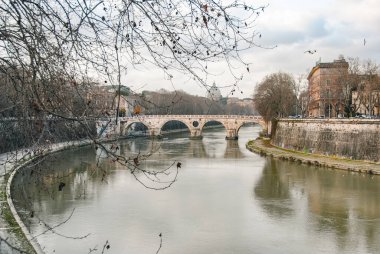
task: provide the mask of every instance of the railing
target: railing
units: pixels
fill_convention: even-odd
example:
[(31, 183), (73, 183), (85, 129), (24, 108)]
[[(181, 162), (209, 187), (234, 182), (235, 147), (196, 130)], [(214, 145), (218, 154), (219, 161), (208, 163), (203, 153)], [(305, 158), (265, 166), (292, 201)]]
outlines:
[(195, 118), (212, 119), (249, 119), (262, 120), (262, 116), (246, 115), (136, 115), (138, 116), (126, 117), (120, 117), (120, 120), (139, 119), (146, 118), (155, 119), (159, 118), (172, 119)]
[[(192, 118), (215, 119), (247, 119), (262, 120), (262, 116), (246, 115), (137, 115), (130, 117), (119, 117), (119, 121), (126, 121), (130, 119), (147, 119), (145, 118), (154, 119), (160, 118), (169, 119), (177, 119)], [(50, 117), (42, 118), (44, 117), (15, 118), (17, 117), (8, 117), (4, 118), (0, 118), (0, 122), (13, 121), (27, 120), (32, 121), (40, 120), (57, 121), (67, 120), (68, 121), (72, 120), (83, 121), (108, 121), (116, 118), (114, 117), (110, 118), (106, 118), (98, 117), (100, 118), (88, 117), (89, 118), (83, 117), (79, 118), (75, 117), (68, 118)]]

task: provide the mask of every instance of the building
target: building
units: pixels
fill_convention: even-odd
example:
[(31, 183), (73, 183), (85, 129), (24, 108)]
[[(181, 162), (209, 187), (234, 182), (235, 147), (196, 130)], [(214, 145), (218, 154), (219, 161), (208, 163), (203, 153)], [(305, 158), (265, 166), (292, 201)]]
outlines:
[(207, 98), (212, 100), (215, 101), (219, 101), (222, 97), (220, 90), (217, 86), (216, 87), (215, 81), (209, 90), (208, 90), (207, 94)]
[(328, 63), (317, 62), (310, 72), (308, 76), (309, 87), (308, 88), (309, 97), (308, 110), (309, 117), (334, 117), (343, 116), (344, 112), (344, 94), (342, 88), (342, 80), (348, 76), (348, 70), (349, 64), (341, 55), (338, 60)]
[(93, 86), (91, 90), (88, 94), (88, 98), (91, 102), (92, 109), (96, 115), (102, 116), (111, 116), (116, 114), (116, 110), (119, 105), (119, 116), (132, 116), (134, 108), (134, 103), (135, 99), (131, 100), (132, 99), (128, 97), (134, 97), (129, 95), (129, 88), (124, 86), (121, 87), (120, 92), (120, 101), (119, 103), (118, 89), (117, 87), (109, 86)]

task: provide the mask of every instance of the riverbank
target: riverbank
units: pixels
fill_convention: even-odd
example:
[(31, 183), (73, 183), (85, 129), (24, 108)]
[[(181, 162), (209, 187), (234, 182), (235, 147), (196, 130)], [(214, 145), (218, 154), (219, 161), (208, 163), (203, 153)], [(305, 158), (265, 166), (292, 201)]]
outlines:
[(299, 163), (300, 163), (322, 167), (327, 167), (335, 169), (345, 170), (355, 172), (374, 174), (380, 175), (380, 163), (370, 162), (369, 161), (353, 160), (342, 158), (307, 153), (284, 149), (271, 145), (269, 139), (263, 139), (259, 138), (259, 139), (249, 141), (246, 145), (246, 148), (251, 151), (265, 156), (270, 156), (277, 159), (293, 161)]
[[(11, 192), (11, 187), (14, 176), (23, 168), (34, 161), (44, 156), (67, 149), (84, 146), (92, 144), (91, 140), (83, 140), (81, 141), (71, 141), (54, 144), (41, 148), (40, 152), (35, 152), (29, 149), (24, 149), (13, 152), (10, 152), (0, 155), (0, 203), (1, 207), (0, 222), (0, 253), (43, 253), (35, 238), (31, 236), (27, 228), (19, 216), (13, 203)], [(104, 142), (108, 142), (105, 139)]]
[(1, 211), (0, 216), (0, 253), (35, 253), (33, 248), (27, 239), (22, 230), (20, 226), (17, 222), (12, 212), (11, 207), (8, 202), (8, 197), (6, 192), (9, 175), (17, 166), (17, 164), (21, 164), (19, 161), (25, 156), (25, 152), (21, 152), (9, 152), (5, 154), (0, 154), (0, 207)]

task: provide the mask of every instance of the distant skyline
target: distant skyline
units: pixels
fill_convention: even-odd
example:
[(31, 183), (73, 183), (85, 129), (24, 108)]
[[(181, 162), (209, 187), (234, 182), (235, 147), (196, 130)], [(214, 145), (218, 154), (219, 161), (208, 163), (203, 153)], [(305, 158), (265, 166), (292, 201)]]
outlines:
[[(342, 55), (346, 58), (351, 57), (358, 57), (362, 60), (371, 59), (380, 65), (380, 34), (379, 30), (380, 18), (380, 0), (323, 0), (319, 1), (301, 0), (258, 0), (260, 1), (250, 0), (258, 6), (269, 4), (257, 21), (256, 26), (256, 31), (262, 34), (261, 38), (257, 38), (257, 43), (265, 47), (278, 46), (273, 49), (253, 48), (243, 53), (243, 59), (250, 63), (250, 72), (245, 75), (239, 86), (241, 90), (237, 90), (232, 96), (236, 96), (240, 98), (251, 97), (254, 91), (255, 85), (262, 80), (265, 76), (275, 72), (281, 71), (293, 74), (295, 76), (308, 73), (318, 60), (325, 62), (330, 62)], [(169, 90), (181, 90), (194, 95), (206, 96), (206, 89), (193, 81), (189, 76), (177, 75), (172, 81), (166, 80), (161, 70), (142, 67), (138, 70), (131, 69), (126, 77), (127, 85), (137, 92), (144, 90), (158, 90), (162, 88)], [(215, 64), (209, 67), (216, 75), (208, 78), (210, 85), (214, 82), (219, 86), (232, 85), (232, 80), (225, 74), (229, 71), (220, 70), (222, 65)], [(221, 88), (222, 96), (226, 96), (231, 92), (231, 88)], [(309, 50), (313, 53), (305, 52)]]

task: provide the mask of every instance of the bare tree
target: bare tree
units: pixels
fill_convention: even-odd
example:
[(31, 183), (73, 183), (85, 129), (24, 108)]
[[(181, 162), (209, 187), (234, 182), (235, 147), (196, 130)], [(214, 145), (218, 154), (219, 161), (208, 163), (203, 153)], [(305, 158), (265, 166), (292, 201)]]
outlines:
[(306, 114), (306, 109), (305, 107), (306, 101), (304, 96), (307, 91), (307, 78), (306, 80), (307, 75), (305, 74), (301, 74), (297, 76), (297, 77), (294, 84), (294, 92), (296, 96), (295, 105), (294, 104), (295, 110), (295, 114), (305, 116)]
[[(254, 40), (257, 33), (253, 28), (256, 19), (265, 7), (249, 5), (239, 1), (205, 1), (201, 2), (194, 0), (181, 1), (177, 0), (151, 1), (124, 0), (116, 1), (64, 1), (54, 2), (47, 0), (25, 1), (10, 1), (2, 0), (0, 8), (2, 15), (0, 19), (0, 67), (4, 88), (8, 93), (11, 103), (3, 106), (0, 112), (5, 113), (12, 109), (14, 117), (45, 117), (50, 115), (86, 124), (76, 118), (85, 116), (92, 103), (87, 97), (93, 79), (99, 84), (112, 85), (120, 90), (122, 83), (122, 75), (127, 74), (140, 64), (152, 64), (161, 68), (167, 77), (173, 77), (174, 73), (182, 72), (191, 76), (207, 89), (207, 63), (222, 60), (230, 64), (231, 74), (237, 82), (241, 79), (240, 73), (235, 73), (235, 63), (245, 70), (248, 64), (242, 60), (239, 53), (243, 50), (257, 45)], [(114, 115), (117, 120), (119, 114), (120, 102)], [(95, 139), (96, 135), (89, 131), (89, 138)]]
[(379, 76), (378, 75), (379, 69), (379, 65), (372, 61), (373, 60), (368, 59), (363, 62), (362, 66), (363, 70), (362, 83), (364, 86), (363, 92), (361, 98), (362, 96), (362, 105), (365, 109), (365, 112), (371, 116), (375, 114), (374, 109), (376, 105), (378, 105), (379, 101), (378, 100), (380, 88)]
[[(94, 115), (92, 108), (93, 101), (89, 95), (94, 85), (102, 84), (116, 86), (118, 95), (115, 114), (108, 116), (118, 121), (120, 106), (120, 91), (122, 84), (122, 76), (129, 73), (136, 67), (142, 64), (159, 66), (169, 79), (176, 73), (181, 72), (191, 76), (207, 89), (207, 63), (224, 60), (229, 66), (230, 72), (237, 82), (241, 79), (240, 73), (235, 73), (237, 66), (246, 71), (248, 65), (240, 56), (240, 51), (256, 46), (255, 39), (258, 34), (254, 28), (255, 21), (266, 6), (254, 6), (238, 1), (227, 1), (167, 0), (159, 1), (131, 0), (109, 1), (84, 1), (74, 0), (62, 1), (36, 0), (32, 1), (18, 0), (13, 1), (1, 0), (0, 10), (2, 14), (0, 18), (0, 63), (1, 85), (7, 93), (7, 103), (0, 108), (1, 114), (15, 117), (26, 134), (25, 139), (30, 141), (20, 145), (38, 147), (53, 138), (46, 139), (46, 133), (52, 134), (49, 117), (63, 119), (71, 123), (60, 135), (72, 133), (69, 137), (55, 139), (72, 139), (79, 132), (99, 145), (99, 141), (92, 125), (85, 116), (108, 117), (106, 109), (104, 115)], [(30, 121), (31, 117), (39, 121)], [(76, 124), (78, 128), (71, 127)]]
[(348, 58), (349, 65), (348, 72), (341, 73), (338, 79), (339, 86), (341, 89), (342, 101), (344, 105), (346, 116), (350, 117), (355, 115), (360, 112), (362, 113), (366, 112), (372, 116), (374, 113), (374, 108), (377, 107), (378, 101), (379, 81), (378, 71), (379, 73), (379, 67), (376, 63), (369, 59), (361, 62), (358, 57), (354, 58)]
[(154, 92), (144, 91), (144, 98), (139, 101), (145, 109), (144, 114), (186, 114), (190, 115), (199, 114), (224, 114), (224, 108), (222, 104), (216, 101), (214, 101), (205, 97), (191, 95), (183, 91), (176, 91), (172, 92), (166, 91)]
[(310, 99), (309, 93), (308, 90), (303, 90), (300, 94), (298, 98), (299, 103), (299, 107), (301, 115), (307, 117), (308, 115), (308, 110)]
[[(95, 147), (104, 150), (111, 160), (127, 167), (134, 173), (139, 170), (139, 160), (145, 158), (141, 154), (134, 158), (118, 155), (117, 146), (105, 146), (94, 131), (94, 121), (87, 117), (106, 117), (117, 123), (120, 109), (120, 99), (123, 76), (128, 74), (140, 65), (155, 66), (160, 68), (169, 79), (178, 73), (185, 73), (207, 89), (211, 87), (206, 81), (208, 76), (207, 63), (222, 61), (227, 62), (228, 70), (236, 82), (230, 86), (236, 87), (243, 71), (249, 71), (248, 64), (241, 57), (240, 51), (259, 45), (255, 41), (260, 35), (254, 28), (256, 19), (264, 10), (266, 6), (255, 6), (239, 0), (230, 1), (166, 0), (88, 0), (84, 1), (78, 0), (53, 1), (47, 0), (0, 0), (0, 104), (1, 126), (9, 126), (0, 130), (0, 135), (7, 145), (4, 149), (11, 150), (21, 147), (29, 147), (34, 151), (40, 151), (45, 145), (60, 141), (82, 138), (92, 139)], [(113, 116), (109, 114), (105, 108), (104, 114), (94, 115), (91, 91), (96, 85), (111, 85), (117, 88), (117, 106)], [(155, 176), (161, 173), (166, 176), (166, 169), (154, 171)]]
[(295, 82), (293, 78), (290, 74), (280, 72), (278, 73), (274, 73), (265, 77), (264, 80), (259, 83), (256, 89), (256, 91), (253, 97), (256, 109), (263, 117), (267, 122), (275, 118), (287, 116), (290, 114), (294, 113), (294, 102), (296, 101), (295, 86)]
[(341, 89), (339, 99), (339, 104), (342, 104), (344, 109), (344, 115), (348, 117), (354, 116), (359, 108), (357, 108), (358, 102), (357, 104), (358, 97), (353, 97), (353, 92), (360, 90), (359, 83), (359, 79), (360, 67), (359, 58), (355, 58), (349, 57), (348, 60), (348, 71), (342, 70), (339, 74), (337, 81), (338, 85)]

